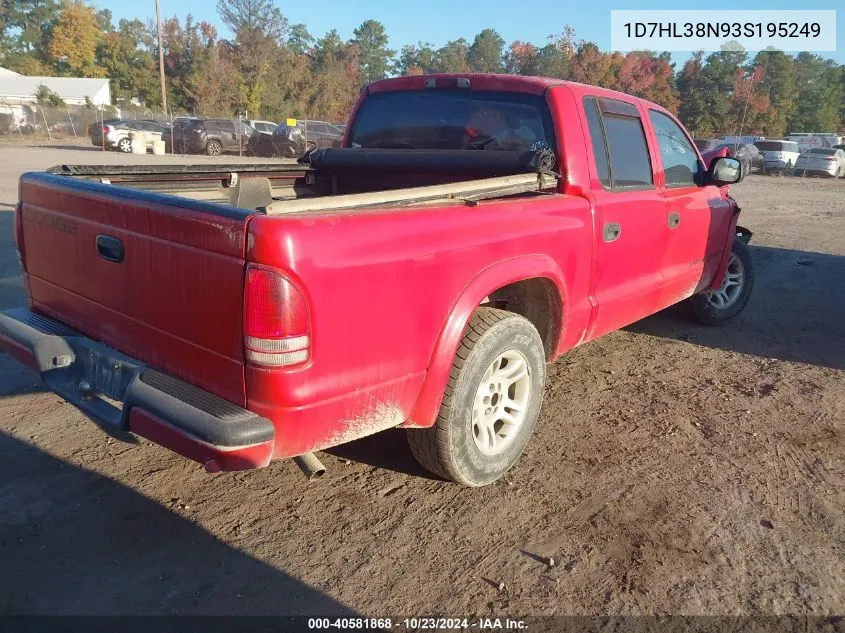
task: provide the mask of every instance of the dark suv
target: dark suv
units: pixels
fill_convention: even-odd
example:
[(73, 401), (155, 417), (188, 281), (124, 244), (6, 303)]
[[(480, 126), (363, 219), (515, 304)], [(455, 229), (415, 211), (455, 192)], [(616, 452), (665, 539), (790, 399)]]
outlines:
[(214, 156), (227, 152), (239, 152), (246, 149), (248, 141), (254, 130), (241, 121), (226, 119), (197, 119), (189, 121), (178, 128), (174, 128), (172, 136), (166, 134), (164, 138), (168, 151), (176, 153), (203, 153)]

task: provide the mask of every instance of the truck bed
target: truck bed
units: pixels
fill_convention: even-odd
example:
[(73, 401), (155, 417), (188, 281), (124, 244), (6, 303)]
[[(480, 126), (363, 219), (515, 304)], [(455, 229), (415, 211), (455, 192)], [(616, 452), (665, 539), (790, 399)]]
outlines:
[[(474, 152), (460, 151), (331, 149), (317, 151), (307, 156), (303, 164), (155, 165), (114, 166), (92, 165), (61, 165), (49, 169), (48, 173), (125, 188), (140, 190), (274, 214), (376, 206), (486, 199), (556, 188), (557, 182), (552, 155), (542, 152)], [(293, 201), (329, 196), (336, 199), (317, 204)]]

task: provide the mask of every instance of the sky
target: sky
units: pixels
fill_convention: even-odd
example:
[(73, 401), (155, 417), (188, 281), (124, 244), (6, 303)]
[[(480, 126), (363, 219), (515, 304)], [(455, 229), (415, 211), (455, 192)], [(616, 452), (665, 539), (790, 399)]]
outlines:
[[(291, 24), (304, 23), (313, 36), (319, 37), (335, 27), (343, 39), (351, 39), (355, 28), (367, 19), (375, 19), (383, 23), (390, 38), (391, 47), (398, 50), (404, 44), (427, 41), (439, 47), (448, 41), (462, 37), (470, 41), (483, 28), (493, 28), (509, 43), (517, 39), (542, 45), (550, 34), (560, 33), (567, 24), (575, 28), (576, 38), (595, 41), (603, 51), (610, 49), (610, 9), (661, 9), (700, 8), (680, 5), (677, 1), (609, 2), (602, 0), (560, 0), (530, 4), (505, 0), (426, 0), (422, 2), (395, 0), (318, 0), (314, 2), (277, 0), (278, 5)], [(706, 3), (708, 13), (714, 21), (720, 19), (719, 9), (834, 9), (838, 3), (833, 1), (803, 0), (799, 3), (783, 0), (747, 0), (743, 3), (714, 1)], [(215, 24), (221, 36), (228, 36), (217, 15), (216, 0), (160, 0), (163, 18), (175, 15), (181, 18), (190, 13), (198, 20), (206, 20)], [(96, 7), (111, 9), (116, 23), (121, 18), (139, 18), (145, 21), (155, 17), (155, 0), (128, 2), (124, 0), (93, 0)], [(839, 52), (823, 52), (818, 54), (845, 64), (845, 35), (839, 36)], [(845, 34), (845, 11), (837, 11), (837, 32)], [(689, 55), (675, 52), (672, 59), (681, 64)]]

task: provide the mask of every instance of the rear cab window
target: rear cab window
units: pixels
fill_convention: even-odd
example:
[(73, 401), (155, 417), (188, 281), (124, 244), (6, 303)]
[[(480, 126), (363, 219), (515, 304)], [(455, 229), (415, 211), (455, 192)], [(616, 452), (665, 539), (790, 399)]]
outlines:
[(350, 131), (349, 142), (351, 147), (407, 149), (444, 149), (529, 151), (546, 150), (555, 151), (554, 130), (547, 104), (543, 96), (512, 92), (453, 90), (439, 90), (383, 92), (370, 95), (361, 104)]
[(644, 130), (638, 109), (631, 103), (600, 97), (588, 97), (583, 100), (599, 178), (603, 187), (611, 191), (621, 191), (653, 188), (653, 171)]

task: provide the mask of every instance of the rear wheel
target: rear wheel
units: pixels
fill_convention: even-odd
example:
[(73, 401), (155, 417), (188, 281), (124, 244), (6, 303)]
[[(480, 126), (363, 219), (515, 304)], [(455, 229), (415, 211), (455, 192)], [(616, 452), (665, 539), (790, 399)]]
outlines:
[(212, 139), (207, 142), (206, 151), (207, 155), (214, 156), (219, 156), (222, 152), (222, 146), (219, 140)]
[(408, 429), (409, 446), (416, 459), (429, 471), (446, 479), (474, 487), (486, 485), (501, 477), (517, 460), (531, 436), (540, 412), (545, 378), (545, 356), (542, 342), (536, 329), (526, 318), (509, 312), (490, 308), (478, 308), (468, 325), (455, 358), (436, 423), (430, 429)]
[(122, 152), (126, 153), (130, 153), (132, 148), (131, 147), (131, 140), (128, 138), (122, 138), (118, 143), (118, 149)]
[(732, 249), (721, 286), (716, 290), (695, 295), (688, 300), (694, 320), (704, 325), (713, 326), (723, 325), (737, 316), (745, 307), (750, 297), (753, 288), (754, 278), (753, 262), (748, 245), (740, 237), (734, 237)]

